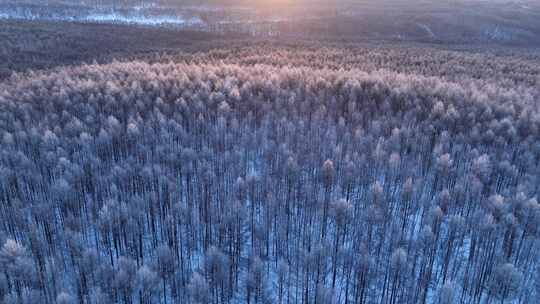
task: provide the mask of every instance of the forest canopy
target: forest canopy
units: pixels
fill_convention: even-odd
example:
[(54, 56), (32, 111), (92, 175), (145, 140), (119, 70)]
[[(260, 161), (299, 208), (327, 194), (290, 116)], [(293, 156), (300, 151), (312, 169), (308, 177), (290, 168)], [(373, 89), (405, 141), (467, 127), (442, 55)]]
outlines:
[(528, 59), (430, 50), (411, 56), (409, 49), (252, 46), (248, 48), (225, 48), (203, 53), (106, 64), (85, 64), (46, 71), (15, 74), (0, 84), (0, 299), (7, 303), (448, 303), (533, 302), (540, 299), (540, 173), (539, 64)]

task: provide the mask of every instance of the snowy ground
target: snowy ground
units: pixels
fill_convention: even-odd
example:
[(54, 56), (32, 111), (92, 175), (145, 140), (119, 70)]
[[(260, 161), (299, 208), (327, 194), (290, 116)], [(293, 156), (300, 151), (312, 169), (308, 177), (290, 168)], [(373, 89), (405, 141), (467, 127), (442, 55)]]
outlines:
[(172, 15), (168, 16), (149, 16), (142, 14), (122, 14), (113, 12), (93, 13), (86, 15), (75, 16), (65, 15), (41, 15), (30, 12), (5, 11), (0, 13), (0, 19), (25, 20), (63, 21), (87, 22), (104, 23), (112, 23), (129, 24), (155, 26), (162, 26), (166, 25), (170, 26), (191, 27), (204, 27), (205, 23), (198, 17), (194, 16), (188, 17), (176, 16)]

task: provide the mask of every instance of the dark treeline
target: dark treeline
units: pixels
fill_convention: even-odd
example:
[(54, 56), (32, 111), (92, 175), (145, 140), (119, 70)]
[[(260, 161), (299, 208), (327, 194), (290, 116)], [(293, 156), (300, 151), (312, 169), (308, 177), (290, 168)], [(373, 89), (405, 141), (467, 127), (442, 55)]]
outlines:
[(76, 65), (86, 62), (110, 63), (115, 59), (134, 56), (145, 57), (149, 54), (183, 50), (187, 53), (215, 48), (238, 38), (232, 35), (220, 38), (210, 33), (174, 30), (163, 28), (142, 27), (122, 25), (66, 23), (59, 22), (21, 21), (0, 21), (0, 81), (8, 77), (14, 72), (20, 72), (32, 69), (39, 70), (68, 65)]
[[(233, 303), (532, 303), (540, 300), (540, 206), (537, 200), (540, 184), (540, 124), (538, 75), (527, 71), (527, 66), (496, 61), (485, 71), (495, 71), (505, 65), (507, 73), (486, 73), (486, 80), (475, 79), (473, 71), (426, 72), (430, 67), (409, 67), (418, 73), (394, 73), (408, 69), (380, 54), (389, 69), (367, 72), (360, 70), (354, 57), (332, 56), (327, 50), (298, 52), (286, 67), (287, 49), (262, 58), (256, 48), (236, 62), (228, 62), (228, 51), (193, 56), (190, 63), (156, 63), (132, 62), (62, 68), (55, 71), (15, 75), (0, 84), (0, 298), (5, 303)], [(342, 63), (343, 69), (328, 68)]]

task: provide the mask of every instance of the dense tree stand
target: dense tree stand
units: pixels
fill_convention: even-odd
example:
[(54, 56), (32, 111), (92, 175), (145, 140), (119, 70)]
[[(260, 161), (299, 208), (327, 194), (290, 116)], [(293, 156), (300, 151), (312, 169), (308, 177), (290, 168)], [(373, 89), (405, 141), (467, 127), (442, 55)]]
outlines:
[[(0, 298), (3, 303), (278, 303), (282, 304), (305, 303), (531, 303), (540, 297), (540, 206), (537, 200), (540, 187), (540, 91), (520, 64), (504, 77), (494, 72), (481, 79), (456, 71), (443, 76), (435, 63), (429, 67), (399, 64), (395, 56), (375, 49), (363, 55), (335, 49), (299, 49), (294, 51), (258, 48), (222, 50), (196, 55), (185, 61), (159, 63), (133, 62), (65, 67), (54, 71), (19, 74), (0, 84)], [(378, 57), (401, 73), (365, 68)], [(474, 66), (465, 55), (456, 59), (464, 67)], [(434, 61), (451, 55), (431, 54)]]

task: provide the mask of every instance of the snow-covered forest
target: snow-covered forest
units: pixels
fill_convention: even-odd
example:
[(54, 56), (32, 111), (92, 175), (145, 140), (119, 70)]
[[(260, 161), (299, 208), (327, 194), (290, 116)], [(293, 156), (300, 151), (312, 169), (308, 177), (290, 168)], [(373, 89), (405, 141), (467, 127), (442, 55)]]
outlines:
[(302, 46), (269, 47), (264, 45), (142, 60), (83, 65), (16, 74), (0, 83), (0, 298), (3, 303), (318, 303), (346, 303), (538, 303), (540, 299), (540, 63), (521, 58), (433, 50)]
[(536, 0), (454, 0), (450, 1), (432, 0), (292, 0), (85, 0), (1, 0), (0, 5), (0, 21), (36, 21), (136, 25), (140, 27), (161, 27), (201, 31), (224, 35), (233, 33), (261, 37), (329, 38), (346, 38), (350, 40), (378, 40), (473, 44), (488, 43), (529, 47), (540, 45), (540, 2)]

